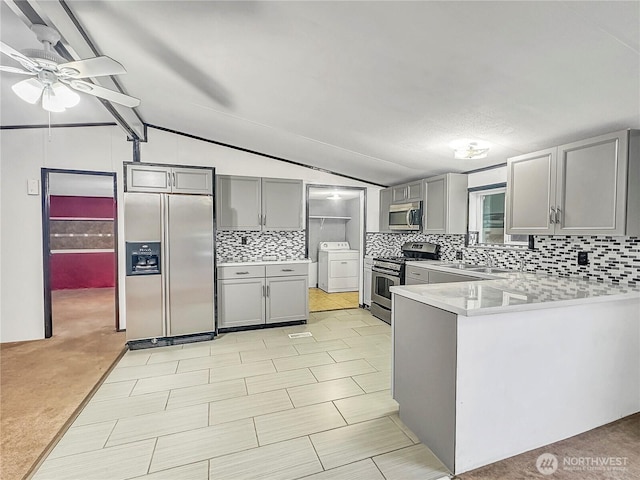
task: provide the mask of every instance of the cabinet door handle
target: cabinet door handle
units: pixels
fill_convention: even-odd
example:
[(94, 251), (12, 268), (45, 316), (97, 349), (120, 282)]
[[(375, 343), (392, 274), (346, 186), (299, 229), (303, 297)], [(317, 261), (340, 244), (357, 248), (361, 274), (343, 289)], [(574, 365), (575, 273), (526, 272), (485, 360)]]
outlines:
[(245, 275), (250, 273), (247, 271), (243, 271), (241, 272), (236, 272), (236, 275)]
[(263, 225), (266, 226), (266, 215), (263, 215)]
[(170, 172), (167, 172), (167, 179), (168, 187), (171, 187), (172, 183), (172, 179), (171, 174)]
[(266, 295), (266, 290), (264, 284), (262, 287), (262, 296), (265, 297)]
[(173, 186), (176, 186), (176, 178), (175, 173), (176, 172), (172, 173), (173, 182)]
[(266, 290), (266, 296), (269, 297), (270, 297), (270, 287), (271, 286), (267, 285)]
[(281, 269), (282, 272), (292, 272), (295, 270), (291, 269), (287, 268), (288, 269)]
[(342, 261), (341, 264), (346, 264), (349, 262), (345, 261)]
[(260, 213), (258, 216), (259, 221), (258, 219), (258, 224), (261, 225), (262, 225), (262, 216)]
[(561, 209), (558, 207), (556, 207), (555, 212), (555, 222), (556, 224), (560, 224), (561, 222)]
[(422, 274), (415, 272), (411, 272), (411, 274), (416, 276), (420, 276)]
[(549, 220), (551, 224), (555, 223), (555, 211), (553, 207), (550, 207), (549, 212)]

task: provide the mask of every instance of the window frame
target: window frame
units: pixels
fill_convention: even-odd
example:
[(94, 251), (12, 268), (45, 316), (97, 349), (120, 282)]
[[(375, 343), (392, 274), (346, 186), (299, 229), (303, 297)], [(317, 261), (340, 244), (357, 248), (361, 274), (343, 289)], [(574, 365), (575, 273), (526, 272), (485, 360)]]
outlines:
[[(467, 242), (468, 246), (483, 247), (520, 247), (528, 245), (528, 240), (520, 241), (511, 240), (513, 236), (505, 232), (503, 235), (503, 243), (494, 243), (480, 242), (482, 228), (481, 224), (482, 220), (482, 199), (489, 195), (505, 193), (505, 205), (504, 212), (506, 216), (506, 182), (473, 187), (468, 189), (468, 211)], [(475, 243), (471, 243), (471, 237), (470, 232), (477, 232), (477, 238)], [(506, 228), (506, 218), (503, 216), (503, 224)]]

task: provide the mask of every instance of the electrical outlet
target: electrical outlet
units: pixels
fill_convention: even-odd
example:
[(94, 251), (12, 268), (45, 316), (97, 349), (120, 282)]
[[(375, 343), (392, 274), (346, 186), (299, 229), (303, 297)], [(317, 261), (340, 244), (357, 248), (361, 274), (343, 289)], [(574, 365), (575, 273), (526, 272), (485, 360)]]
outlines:
[(584, 251), (580, 251), (579, 253), (578, 251), (578, 265), (582, 266), (587, 265), (588, 265), (589, 262), (588, 257), (588, 252)]
[(241, 237), (241, 244), (243, 245), (247, 245), (247, 240), (248, 240), (246, 236), (242, 236), (244, 237)]
[(456, 251), (456, 260), (463, 260), (463, 252), (461, 250), (457, 250), (459, 251)]

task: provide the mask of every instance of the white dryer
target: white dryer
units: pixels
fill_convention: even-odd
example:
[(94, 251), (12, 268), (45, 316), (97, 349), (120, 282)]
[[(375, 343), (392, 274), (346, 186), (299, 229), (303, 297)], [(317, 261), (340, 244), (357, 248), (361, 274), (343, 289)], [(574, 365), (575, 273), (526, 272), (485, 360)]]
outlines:
[(320, 242), (318, 252), (318, 284), (319, 288), (328, 293), (358, 291), (359, 287), (359, 251), (350, 249), (349, 242)]

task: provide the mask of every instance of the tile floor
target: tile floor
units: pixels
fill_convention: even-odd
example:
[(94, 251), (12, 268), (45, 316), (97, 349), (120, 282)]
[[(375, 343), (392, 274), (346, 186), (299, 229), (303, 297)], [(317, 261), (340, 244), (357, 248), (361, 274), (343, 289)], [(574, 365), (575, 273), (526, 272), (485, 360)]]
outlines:
[[(307, 325), (222, 334), (215, 341), (127, 352), (32, 478), (39, 479), (145, 479), (242, 480), (246, 479), (371, 480), (440, 479), (449, 473), (423, 444), (399, 421), (397, 403), (390, 397), (390, 327), (363, 310), (355, 309), (311, 314)], [(290, 338), (288, 333), (311, 332), (312, 337)]]
[(314, 312), (334, 310), (359, 308), (359, 295), (357, 291), (353, 292), (349, 292), (327, 293), (318, 288), (309, 288), (309, 306), (310, 312)]

